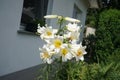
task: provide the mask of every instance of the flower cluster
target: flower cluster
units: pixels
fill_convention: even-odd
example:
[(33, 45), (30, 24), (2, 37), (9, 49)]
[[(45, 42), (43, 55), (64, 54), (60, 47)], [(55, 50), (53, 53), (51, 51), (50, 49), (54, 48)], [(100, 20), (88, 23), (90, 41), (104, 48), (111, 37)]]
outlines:
[[(46, 45), (45, 43), (41, 49), (40, 47), (40, 56), (42, 60), (46, 63), (50, 64), (55, 60), (59, 58), (64, 62), (68, 60), (72, 60), (70, 59), (74, 58), (77, 60), (75, 61), (82, 60), (83, 62), (84, 58), (84, 54), (88, 53), (85, 50), (86, 46), (82, 46), (82, 45), (80, 42), (79, 44), (77, 43), (79, 39), (80, 32), (81, 26), (79, 26), (76, 24), (80, 22), (79, 20), (68, 17), (66, 17), (55, 15), (48, 15), (44, 17), (45, 18), (57, 18), (59, 22), (60, 20), (60, 25), (59, 29), (53, 29), (52, 26), (46, 26), (48, 25), (42, 26), (41, 27), (39, 23), (38, 26), (37, 32), (40, 34), (40, 38), (46, 42)], [(62, 21), (69, 21), (69, 22), (66, 26), (62, 27), (61, 26)]]

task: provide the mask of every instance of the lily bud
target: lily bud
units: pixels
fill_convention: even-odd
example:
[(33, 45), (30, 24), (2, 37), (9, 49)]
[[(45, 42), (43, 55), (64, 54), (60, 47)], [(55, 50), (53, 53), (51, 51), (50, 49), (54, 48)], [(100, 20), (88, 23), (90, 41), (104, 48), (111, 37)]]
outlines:
[(65, 17), (66, 22), (67, 21), (79, 23), (80, 21), (81, 20), (73, 19), (75, 18)]
[(47, 19), (52, 18), (57, 18), (57, 15), (48, 15), (44, 16), (44, 18), (49, 18)]

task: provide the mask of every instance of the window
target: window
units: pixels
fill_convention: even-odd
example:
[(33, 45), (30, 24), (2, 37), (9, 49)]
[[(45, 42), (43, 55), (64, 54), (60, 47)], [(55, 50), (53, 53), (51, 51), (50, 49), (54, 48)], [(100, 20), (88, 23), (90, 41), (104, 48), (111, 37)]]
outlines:
[(81, 13), (82, 13), (80, 9), (75, 5), (74, 4), (73, 16), (73, 18), (81, 20), (81, 16), (82, 18)]
[[(82, 17), (82, 12), (76, 4), (74, 4), (73, 17), (74, 18), (80, 20), (82, 21), (80, 22), (79, 24), (80, 26), (82, 22), (83, 15)], [(80, 37), (79, 42), (83, 41), (82, 40), (82, 36), (83, 38), (82, 33), (83, 35), (82, 30), (83, 32), (83, 26), (81, 29), (82, 31), (80, 32), (81, 36), (80, 34), (79, 39)]]
[(20, 29), (26, 31), (35, 33), (37, 30), (37, 24), (40, 23), (42, 27), (43, 24), (44, 26), (45, 21), (43, 17), (45, 15), (46, 15), (47, 12), (48, 0), (24, 0), (23, 8), (22, 12), (21, 21), (21, 25)]

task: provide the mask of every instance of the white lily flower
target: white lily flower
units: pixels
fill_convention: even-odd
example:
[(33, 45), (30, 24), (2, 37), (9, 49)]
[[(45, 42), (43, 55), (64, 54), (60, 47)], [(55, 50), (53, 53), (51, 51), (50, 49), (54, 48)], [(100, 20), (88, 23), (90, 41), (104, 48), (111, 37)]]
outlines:
[(73, 23), (68, 23), (70, 24), (66, 25), (67, 29), (72, 32), (77, 32), (75, 31), (79, 32), (80, 30), (80, 26), (79, 26), (75, 23), (71, 24)]
[(38, 27), (37, 32), (41, 34), (42, 33), (45, 31), (45, 27), (40, 27), (40, 25), (38, 25)]
[(68, 44), (63, 44), (60, 50), (60, 54), (62, 57), (62, 61), (64, 62), (68, 60), (72, 59), (73, 56), (72, 55), (70, 52), (70, 50), (68, 46)]
[(54, 38), (53, 33), (52, 27), (46, 27), (44, 31), (41, 35), (41, 38)]
[(63, 37), (61, 36), (57, 36), (52, 40), (54, 41), (52, 41), (55, 48), (60, 48), (62, 46), (63, 42)]
[(41, 36), (40, 34), (41, 39), (45, 39), (54, 38), (55, 34), (57, 33), (57, 29), (52, 29), (52, 27), (42, 27), (44, 28), (40, 28), (39, 31), (40, 33), (41, 31)]
[(70, 43), (75, 44), (79, 39), (80, 32), (69, 32), (66, 34), (64, 34), (64, 38), (68, 40), (70, 41), (68, 42), (72, 42)]
[(59, 16), (57, 15), (47, 15), (45, 16), (43, 17), (45, 18), (49, 18), (47, 19), (51, 18), (49, 19), (53, 18), (57, 18)]
[(76, 59), (76, 61), (81, 60), (82, 60), (83, 62), (84, 58), (83, 56), (88, 53), (85, 51), (86, 47), (85, 45), (84, 47), (80, 44), (74, 44), (72, 45), (71, 46), (72, 53)]
[(49, 53), (45, 52), (41, 53), (40, 52), (40, 57), (43, 61), (45, 63), (51, 64), (53, 61), (50, 57)]
[(56, 54), (59, 53), (61, 47), (63, 43), (63, 36), (55, 36), (54, 38), (50, 40), (51, 43), (50, 44), (51, 46), (50, 47), (55, 50)]
[(42, 49), (40, 49), (41, 53), (40, 52), (40, 57), (43, 61), (45, 63), (51, 64), (53, 61), (52, 56), (54, 52), (50, 50), (50, 49), (45, 46), (44, 45)]
[(63, 18), (67, 21), (74, 22), (75, 23), (79, 23), (81, 21), (73, 18), (67, 17)]

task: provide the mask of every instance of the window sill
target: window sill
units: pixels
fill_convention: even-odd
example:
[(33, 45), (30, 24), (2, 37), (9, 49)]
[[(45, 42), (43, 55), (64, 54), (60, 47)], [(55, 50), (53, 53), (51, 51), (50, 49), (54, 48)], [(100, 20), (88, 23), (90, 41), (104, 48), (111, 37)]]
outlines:
[(32, 35), (39, 36), (39, 34), (37, 32), (35, 33), (23, 30), (17, 30), (17, 33), (23, 34)]

